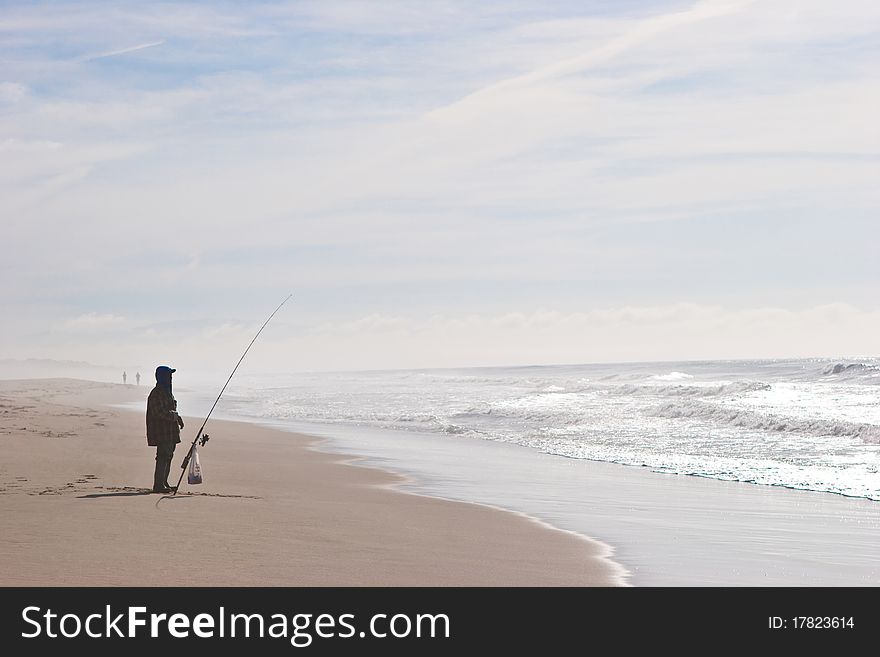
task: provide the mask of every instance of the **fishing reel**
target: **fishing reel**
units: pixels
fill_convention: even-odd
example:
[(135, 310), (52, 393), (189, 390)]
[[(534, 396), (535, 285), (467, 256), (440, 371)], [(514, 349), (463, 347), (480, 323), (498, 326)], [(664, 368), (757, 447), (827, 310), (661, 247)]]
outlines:
[(207, 434), (203, 434), (199, 440), (199, 446), (203, 446), (207, 443), (210, 438), (211, 437)]

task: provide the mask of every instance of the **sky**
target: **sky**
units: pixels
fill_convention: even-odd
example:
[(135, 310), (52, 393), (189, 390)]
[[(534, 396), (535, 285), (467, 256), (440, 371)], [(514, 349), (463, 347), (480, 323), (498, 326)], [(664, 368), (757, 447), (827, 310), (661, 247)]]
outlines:
[(0, 210), (2, 228), (0, 358), (52, 358), (149, 369), (160, 362), (201, 371), (230, 369), (259, 326), (285, 296), (294, 294), (247, 358), (254, 371), (303, 371), (664, 360), (880, 355), (880, 4), (872, 0), (743, 0), (493, 1), (112, 2), (0, 2)]

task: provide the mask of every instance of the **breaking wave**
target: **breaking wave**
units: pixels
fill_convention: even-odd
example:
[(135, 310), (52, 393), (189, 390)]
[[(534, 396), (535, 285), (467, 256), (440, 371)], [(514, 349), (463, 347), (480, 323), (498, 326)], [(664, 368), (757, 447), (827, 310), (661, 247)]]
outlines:
[(663, 403), (647, 413), (655, 417), (674, 419), (694, 419), (703, 420), (714, 425), (721, 424), (748, 430), (800, 434), (816, 436), (829, 436), (857, 438), (869, 443), (880, 444), (880, 426), (871, 424), (822, 419), (818, 418), (800, 419), (760, 413), (697, 401)]
[(751, 392), (767, 390), (771, 388), (770, 384), (754, 381), (741, 381), (737, 382), (728, 382), (709, 385), (644, 385), (628, 384), (620, 385), (608, 391), (612, 394), (619, 395), (646, 395), (672, 397), (716, 397), (742, 394)]
[(871, 373), (870, 374), (880, 373), (880, 367), (874, 364), (860, 363), (835, 363), (824, 368), (823, 375), (839, 375), (854, 376)]
[(682, 372), (674, 371), (668, 374), (660, 375), (655, 375), (650, 378), (655, 380), (666, 381), (678, 381), (683, 380), (690, 379), (694, 378), (693, 375), (687, 374)]

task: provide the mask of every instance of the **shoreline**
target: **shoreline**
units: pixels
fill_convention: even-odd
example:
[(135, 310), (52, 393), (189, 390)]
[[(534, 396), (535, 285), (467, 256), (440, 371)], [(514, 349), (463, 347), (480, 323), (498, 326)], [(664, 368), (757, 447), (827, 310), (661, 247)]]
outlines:
[[(376, 484), (381, 488), (405, 495), (412, 495), (454, 504), (461, 504), (479, 507), (506, 514), (511, 514), (537, 526), (542, 531), (559, 532), (585, 542), (590, 546), (591, 550), (600, 550), (592, 556), (605, 564), (614, 576), (610, 586), (631, 586), (627, 580), (631, 575), (623, 566), (614, 560), (614, 548), (606, 543), (580, 532), (556, 526), (538, 517), (509, 507), (478, 501), (443, 496), (439, 494), (426, 492), (420, 488), (419, 480), (415, 477), (398, 470), (375, 463), (370, 463), (369, 456), (353, 456), (344, 452), (340, 452), (332, 448), (332, 439), (308, 433), (303, 433), (279, 429), (287, 433), (310, 439), (304, 446), (308, 449), (324, 454), (328, 454), (343, 458), (334, 462), (340, 464), (380, 471), (392, 476), (396, 480), (385, 484)], [(226, 420), (228, 422), (239, 422), (260, 426), (258, 422)]]
[(447, 499), (474, 502), (525, 514), (558, 529), (572, 532), (613, 548), (613, 560), (626, 571), (628, 586), (880, 586), (880, 562), (875, 546), (880, 543), (880, 506), (875, 501), (816, 491), (655, 472), (644, 468), (551, 455), (513, 444), (449, 436), (439, 440), (435, 435), (337, 426), (316, 426), (266, 419), (260, 423), (290, 431), (302, 431), (328, 438), (316, 448), (336, 453), (359, 453), (369, 466), (409, 476), (406, 491)]
[[(479, 502), (454, 500), (406, 490), (407, 476), (368, 464), (362, 455), (322, 451), (323, 438), (273, 429), (254, 422), (212, 420), (212, 428), (224, 438), (210, 442), (203, 453), (206, 483), (195, 488), (184, 484), (176, 498), (148, 493), (154, 452), (144, 444), (142, 414), (113, 406), (146, 398), (150, 388), (61, 379), (0, 381), (0, 442), (6, 455), (0, 470), (0, 508), (7, 528), (0, 540), (0, 586), (166, 585), (297, 586), (610, 586), (623, 584), (625, 574), (609, 557), (612, 549), (579, 533), (561, 529), (523, 513)], [(183, 415), (187, 425), (172, 466), (173, 479), (200, 419)]]

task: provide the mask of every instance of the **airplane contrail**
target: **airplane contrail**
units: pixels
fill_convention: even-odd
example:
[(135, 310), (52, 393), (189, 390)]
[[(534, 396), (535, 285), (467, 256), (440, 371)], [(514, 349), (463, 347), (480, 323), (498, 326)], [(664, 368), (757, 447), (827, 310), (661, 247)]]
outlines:
[(468, 106), (469, 102), (491, 96), (498, 92), (578, 72), (598, 63), (606, 61), (626, 51), (659, 34), (676, 27), (738, 12), (753, 4), (756, 0), (701, 0), (685, 11), (676, 11), (642, 20), (630, 31), (612, 39), (602, 46), (583, 54), (554, 63), (526, 73), (492, 83), (465, 96), (456, 101), (428, 112), (425, 116), (429, 118), (442, 117)]
[(165, 41), (155, 41), (121, 49), (82, 57), (79, 61), (91, 61), (97, 59), (115, 56), (129, 53), (144, 49), (162, 45)]

